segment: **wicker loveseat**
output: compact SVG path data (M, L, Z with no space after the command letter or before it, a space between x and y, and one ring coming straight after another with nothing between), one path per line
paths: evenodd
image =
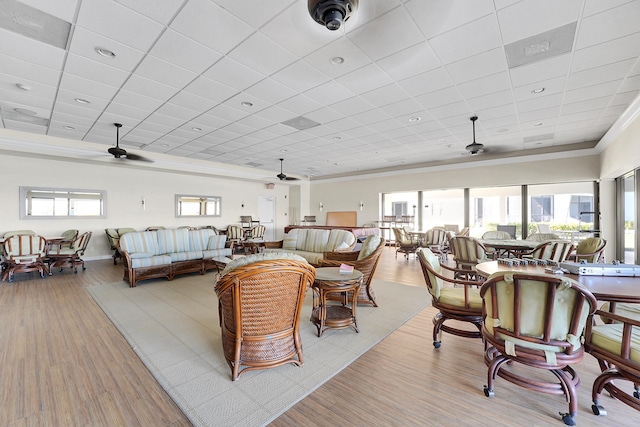
M285 252L294 253L303 257L312 265L317 266L325 252L346 251L352 251L356 244L356 237L351 231L340 229L318 229L310 228L308 229L292 229L284 237L282 241L265 243L267 252Z
M211 229L204 229L190 230L182 227L181 229L160 229L152 231L134 232L124 234L120 237L119 246L124 259L124 280L129 281L131 287L135 287L138 281L153 278L167 277L171 281L177 274L193 272L204 274L207 270L217 268L212 259L232 255L232 248L227 244L226 235L218 235Z

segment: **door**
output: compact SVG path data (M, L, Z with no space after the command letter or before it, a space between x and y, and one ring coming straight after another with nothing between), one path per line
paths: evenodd
M275 241L275 221L276 209L275 202L276 198L273 196L258 196L258 216L260 220L260 224L265 226L266 228L264 239L266 241Z

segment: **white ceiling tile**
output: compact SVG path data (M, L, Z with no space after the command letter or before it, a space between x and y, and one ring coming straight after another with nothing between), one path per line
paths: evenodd
M369 64L355 71L340 77L336 79L338 82L356 94L360 94L371 91L378 87L389 85L395 81L392 79L375 64Z
M640 32L628 36L620 38L607 42L585 48L575 52L571 66L572 71L576 72L610 63L614 63L628 59L636 59L638 51L637 45L640 45Z
M104 115L101 116L101 120L108 119L110 115L114 117L113 123L117 122L125 117L133 121L141 121L146 118L149 114L148 110L137 108L130 105L111 102L108 106L104 111Z
M138 75L132 75L122 87L123 89L133 93L137 93L160 100L165 101L179 91L177 89Z
M207 97L194 95L195 94L189 92L181 91L171 98L170 103L179 106L190 109L197 115L198 112L206 111L214 107L218 102L214 100Z
M144 57L144 52L126 45L104 36L76 26L74 31L74 35L69 48L70 52L89 59L100 62L108 66L123 70L128 72L133 71ZM107 49L115 53L116 57L106 57L97 53L95 48L100 48Z
M163 34L151 50L150 54L170 63L177 64L182 68L186 69L198 74L203 72L220 59L222 55L215 51L168 28Z
M196 78L197 74L175 65L152 56L148 54L136 70L136 74L144 78L179 89L183 88L190 82Z
M164 101L153 98L143 95L140 93L136 93L121 89L114 97L112 101L113 102L126 105L134 105L148 112L155 111L158 107L164 103Z
M272 77L275 80L286 85L295 91L302 92L327 82L330 78L303 60L299 60L275 73Z
M463 98L458 88L454 86L453 86L416 97L414 98L424 109L429 109L462 101Z
M204 96L216 102L222 102L238 94L238 90L235 89L205 77L201 76L197 78L184 88L184 91L197 95Z
M114 1L138 12L164 25L168 24L171 18L173 17L184 2L184 0L164 0L160 1L154 0L114 0Z
M227 54L250 35L255 30L221 7L207 0L189 0L169 27L196 41L223 54Z
M451 78L458 84L474 80L478 78L495 74L507 70L507 63L503 48L496 48L446 65L446 69L450 74Z
M53 99L57 90L55 86L44 84L37 81L32 81L25 78L22 78L7 74L0 73L0 89L16 94L18 97L22 96L26 98L34 98ZM20 89L16 84L24 85L28 90Z
M109 2L101 0L83 0L78 15L77 26L87 29L142 51L148 51L164 29L162 25L130 9L114 2Z
M58 0L54 2L50 0L20 0L20 2L68 22L72 22L76 9L78 0Z
M520 86L513 89L514 97L517 101L523 101L542 97L554 94L562 93L565 89L567 79L564 75L560 77L552 78L547 80ZM543 92L538 93L533 92L544 88Z
M504 44L507 44L557 28L575 21L578 19L582 6L583 0L568 0L553 3L553 13L550 13L548 8L540 7L540 2L536 0L525 0L498 11L498 19Z
M439 67L440 62L430 45L426 42L422 42L414 45L381 59L376 62L380 68L386 72L390 77L396 80L402 80Z
M571 61L571 55L567 54L549 58L545 60L513 68L509 70L514 87L526 85L537 82L541 82L553 78L567 75Z
M114 97L118 90L118 87L116 87L104 84L88 79L70 74L64 74L60 83L60 88L74 93L76 97L92 101L94 99L99 98L103 100L109 101Z
M246 93L266 101L271 104L276 104L286 99L296 95L297 91L271 78L267 78L244 90Z
M343 37L317 50L303 59L326 75L335 78L360 68L373 61L369 58L348 39ZM336 57L344 58L344 62L340 64L334 64L331 60Z
M375 107L381 107L385 105L409 98L409 95L397 84L390 84L368 92L360 96L370 103Z
M593 98L610 95L613 92L619 87L620 81L614 81L586 87L578 89L566 91L563 100L564 103L568 103L577 102Z
M305 115L310 112L320 109L324 105L308 96L301 94L290 98L278 104L278 106L288 111L296 113L296 115Z
M18 83L22 80L33 82L44 85L53 86L57 85L60 78L61 71L59 70L37 65L20 59L5 55L0 54L0 62L2 66L1 70L8 75L16 76L15 83Z
M378 60L388 56L396 52L426 41L423 35L412 19L407 19L407 11L403 8L397 8L358 28L346 36L361 48L368 57L374 60ZM385 28L393 28L393 37L389 37L388 32L379 30Z
M337 82L331 81L303 93L308 97L324 105L329 105L354 96L355 94Z
M413 0L406 3L406 7L426 37L430 38L458 27L494 12L493 2L490 0L482 0L470 2L463 0L440 1L436 0Z
M640 2L636 1L632 1L618 7L604 11L595 15L590 16L583 19L578 31L578 36L575 45L575 49L577 50L636 33L640 30L638 23L638 18L640 15Z
M220 83L234 88L238 90L243 90L251 86L266 77L265 75L254 70L249 67L238 62L228 57L224 57L207 71L202 75Z
M8 56L41 66L59 70L62 66L65 54L64 50L52 46L29 38L22 37L15 33L0 28L0 54Z
M461 84L457 86L461 94L466 98L473 98L492 93L511 89L511 82L510 77L507 71L503 71L498 73Z
M126 71L106 65L100 62L89 59L85 57L70 53L67 58L64 70L66 73L88 79L99 83L111 86L120 87L127 79L131 74Z
M620 81L626 77L629 71L635 62L635 59L628 60L602 66L578 72L571 73L568 78L566 89L570 90L611 81Z
M413 96L417 96L445 88L453 85L453 81L445 69L440 67L433 70L399 81L398 83L405 91Z
M380 110L384 112L388 115L395 118L403 117L408 119L408 116L417 116L422 117L423 109L419 103L414 99L406 99L399 101L379 107Z
M266 2L256 2L253 0L214 0L223 8L249 24L256 29L261 27L270 20L292 7L292 0L273 0Z
M434 50L444 64L449 64L499 47L502 43L495 16L489 15L432 38L429 41Z
M507 90L485 95L479 97L467 99L467 101L471 108L475 111L479 111L484 109L491 108L503 105L509 104L513 104L514 102L513 94L511 90Z
M562 98L562 93L553 94L537 97L531 99L518 102L517 107L519 113L542 109L560 105Z

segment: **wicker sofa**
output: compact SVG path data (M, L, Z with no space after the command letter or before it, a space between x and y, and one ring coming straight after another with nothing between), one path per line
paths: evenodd
M171 280L178 274L197 272L204 274L207 270L217 268L213 259L232 255L231 245L227 242L226 235L218 235L211 229L203 229L191 230L184 228L125 233L120 237L119 246L124 259L124 279L130 283L130 287L135 287L138 281L147 279L165 277Z
M352 251L356 244L357 240L355 235L351 231L340 229L321 229L308 228L304 229L292 229L285 235L282 241L265 243L266 251L269 252L273 251L294 253L303 257L312 265L317 266L323 257L325 252L346 251Z

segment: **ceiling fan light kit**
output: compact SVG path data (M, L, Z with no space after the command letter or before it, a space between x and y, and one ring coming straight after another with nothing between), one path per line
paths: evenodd
M343 23L347 21L357 9L359 0L308 0L308 10L312 18L318 23L333 31L337 30L342 27Z
M465 148L470 154L475 155L483 152L484 150L484 145L476 142L475 137L475 122L478 118L477 116L473 116L469 118L472 122L473 126L473 142L465 147Z

